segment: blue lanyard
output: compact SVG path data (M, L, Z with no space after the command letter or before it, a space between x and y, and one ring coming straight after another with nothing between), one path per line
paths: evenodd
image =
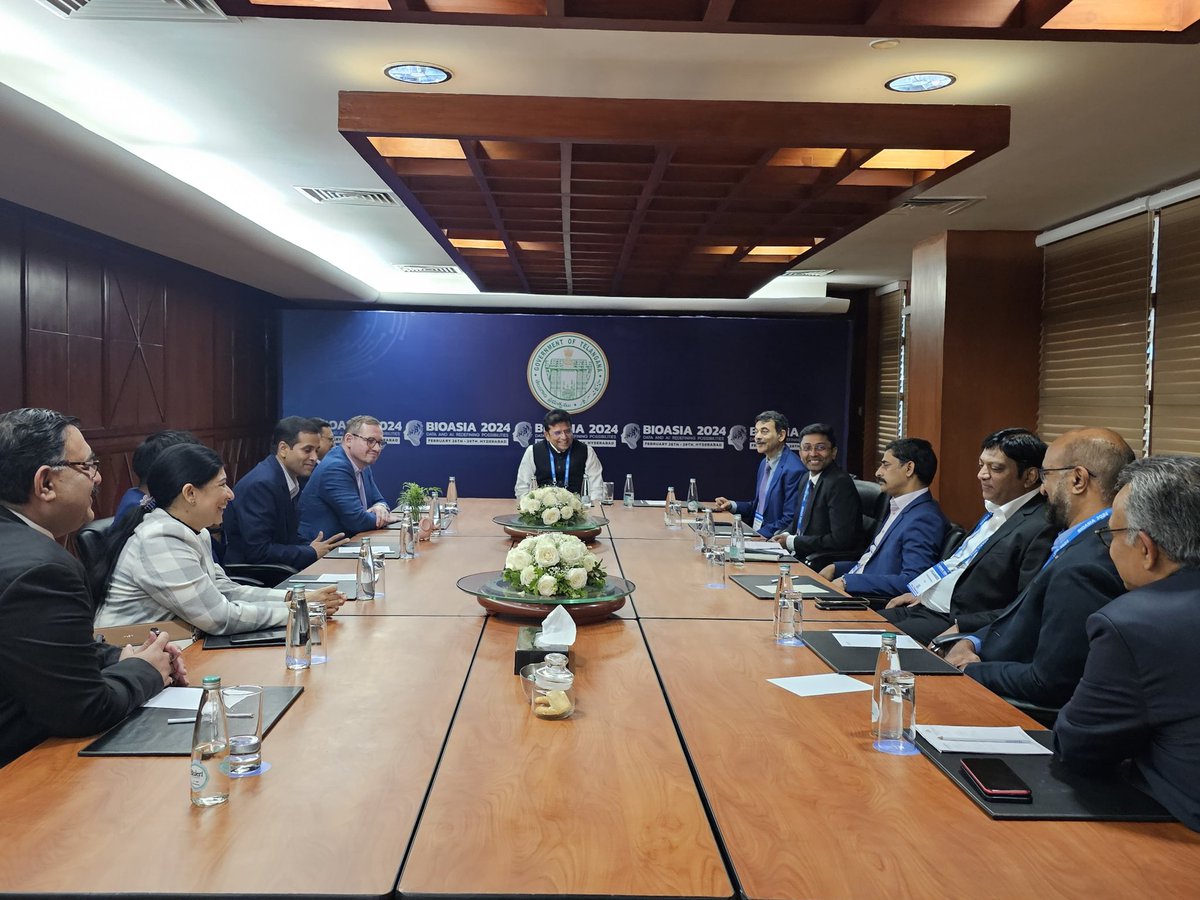
M1059 534L1052 545L1051 554L1042 568L1044 570L1060 553L1067 546L1071 543L1082 533L1098 523L1107 520L1111 514L1111 508L1106 508L1093 515L1086 520Z
M806 478L806 486L801 501L800 509L798 517L798 531L802 531L804 516L813 488L813 483L811 478Z
M993 516L992 512L987 512L980 520L972 531L962 542L959 549L951 556L949 562L954 562L960 559L960 553L975 535ZM962 560L962 567L964 568L968 565L987 543L987 541L982 541L972 550L969 556Z
M564 470L564 482L562 486L565 488L569 486L570 470L570 450L569 447L565 457ZM549 459L552 477L552 483L558 487L554 450L550 448Z

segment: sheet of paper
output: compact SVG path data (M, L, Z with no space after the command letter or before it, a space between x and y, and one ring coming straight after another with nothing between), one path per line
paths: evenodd
M817 584L806 581L802 582L798 581L794 581L794 585L805 598L820 594L835 594L836 592L831 589L825 588ZM772 594L779 579L777 575L768 579L771 586ZM793 576L794 579L804 576Z
M349 557L358 558L360 551L359 547L349 546L344 546L333 549L327 556ZM374 556L381 556L390 552L396 552L395 548L384 545L372 545L372 552Z
M167 687L161 692L145 702L142 707L188 710L195 712L198 708L203 692L202 688L184 687Z
M658 507L660 508L665 506L665 500L645 500L641 502L643 502L646 507Z
M942 752L1002 755L1051 755L1052 751L1038 743L1019 726L995 727L918 725L917 730L934 748Z
M849 648L868 648L879 649L881 645L881 632L835 632L835 637L841 646ZM921 649L921 645L908 635L899 635L897 642L897 649Z
M870 691L872 686L849 676L835 673L767 679L769 682L799 696L806 697L863 691Z
M745 543L745 550L760 553L767 553L775 555L788 555L788 551L773 541L759 540L747 540Z
M355 577L354 573L325 573L319 575L301 578L297 577L293 577L290 581L295 584L326 583L336 583L346 581L354 581Z

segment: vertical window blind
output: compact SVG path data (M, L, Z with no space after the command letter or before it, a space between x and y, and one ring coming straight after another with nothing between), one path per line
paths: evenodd
M1046 248L1039 395L1039 432L1047 442L1075 427L1102 426L1119 431L1139 457L1143 452L1143 431L1147 406L1146 376L1152 216L1143 214L1050 245Z
M884 446L901 435L903 428L901 419L902 383L901 371L903 358L902 347L902 317L905 304L905 290L899 289L880 296L879 388L877 411L877 456L882 454Z
M1152 399L1150 415L1150 445L1152 453L1200 455L1200 198L1164 208L1160 213L1156 308L1152 364Z

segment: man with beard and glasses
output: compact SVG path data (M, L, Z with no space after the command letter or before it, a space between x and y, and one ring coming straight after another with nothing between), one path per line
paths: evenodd
M934 641L940 646L952 645L945 658L983 685L1006 698L1049 708L1059 708L1069 699L1081 677L1088 652L1087 618L1125 590L1105 546L1088 533L1108 523L1119 471L1135 457L1122 436L1108 429L1089 428L1069 431L1050 444L1039 472L1042 493L1047 497L1047 518L1060 532L1041 571L1022 592L992 623L974 634L956 634L954 628Z

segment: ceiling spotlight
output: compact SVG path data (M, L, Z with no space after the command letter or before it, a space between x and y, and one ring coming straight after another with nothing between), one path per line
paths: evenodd
M900 45L900 41L896 39L878 39L870 42L869 46L871 49L882 50L887 50L894 49Z
M412 62L391 64L383 70L389 78L406 84L423 85L441 84L447 82L452 76L452 72L444 67L431 64Z
M956 77L948 73L930 72L919 72L898 76L887 81L885 87L890 90L898 92L928 92L945 88L955 83Z

